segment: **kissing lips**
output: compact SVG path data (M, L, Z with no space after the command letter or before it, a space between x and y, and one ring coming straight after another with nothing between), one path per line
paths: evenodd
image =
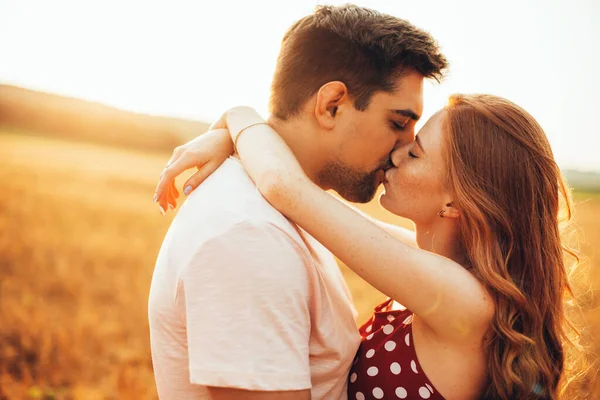
M385 185L389 183L389 179L392 168L386 170L384 176L384 181L383 179L384 185Z
M381 169L379 169L376 174L376 186L378 186L382 183L388 182L387 181L385 178L385 170Z

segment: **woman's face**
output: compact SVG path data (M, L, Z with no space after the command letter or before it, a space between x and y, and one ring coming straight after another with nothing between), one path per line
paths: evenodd
M429 224L439 217L438 212L452 200L444 184L444 177L445 161L442 156L443 136L442 127L444 112L440 111L430 118L422 128L412 143L394 150L392 154L392 160L394 167L386 171L384 183L385 192L380 196L380 204L389 211L397 215L410 219L417 224Z

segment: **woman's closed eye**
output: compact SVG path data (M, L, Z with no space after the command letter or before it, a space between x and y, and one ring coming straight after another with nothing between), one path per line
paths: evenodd
M416 156L412 150L411 148L408 152L409 157L414 158L420 158Z

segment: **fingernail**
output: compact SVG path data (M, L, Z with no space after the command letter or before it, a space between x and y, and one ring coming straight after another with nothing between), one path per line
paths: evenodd
M173 205L169 204L169 209L174 210L175 208Z
M163 216L165 215L165 211L162 206L159 206L160 211Z
M193 188L189 185L184 188L184 193L186 196L190 194L188 193L191 193L192 189Z
M158 195L159 194L155 193L153 198L153 202L156 203L158 199Z

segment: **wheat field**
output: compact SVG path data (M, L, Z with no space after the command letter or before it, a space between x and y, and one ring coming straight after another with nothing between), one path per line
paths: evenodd
M156 399L150 354L147 315L147 299L155 258L174 213L162 217L151 199L156 180L168 157L166 153L145 153L56 139L0 132L0 280L0 399ZM591 271L590 282L600 289L598 274L593 278L596 266L600 266L600 256L594 250L594 244L600 241L600 197L578 193L577 220L580 227L578 241ZM342 266L359 312L359 321L365 319L383 296ZM586 323L583 334L596 353L600 354L593 337L600 338L600 311L594 311L599 301L588 293L584 306ZM371 203L362 208L375 216L393 222L404 223ZM598 394L598 385L589 378L589 390Z

